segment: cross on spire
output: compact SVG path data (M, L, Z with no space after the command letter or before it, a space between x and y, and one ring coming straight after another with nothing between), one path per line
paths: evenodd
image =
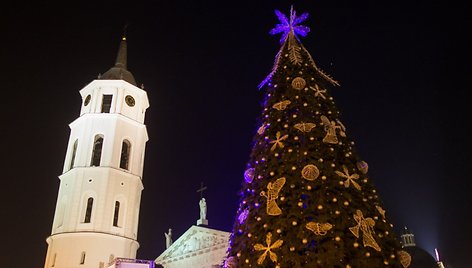
M198 188L196 192L200 192L200 199L204 198L203 197L203 191L207 189L207 186L205 186L204 187L203 182L201 182L201 185L199 189Z
M122 40L126 40L127 33L127 29L129 24L130 23L126 22L123 28L123 33Z

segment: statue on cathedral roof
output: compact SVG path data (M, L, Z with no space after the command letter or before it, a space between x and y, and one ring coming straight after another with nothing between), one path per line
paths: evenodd
M166 249L170 247L171 246L173 242L172 237L172 230L173 229L169 228L168 233L164 233L166 240Z
M200 220L206 220L207 214L207 207L205 198L202 198L199 203L200 209Z

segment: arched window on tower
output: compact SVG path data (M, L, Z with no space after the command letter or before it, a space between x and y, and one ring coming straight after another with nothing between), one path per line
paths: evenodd
M91 166L100 166L101 157L102 153L103 141L103 136L99 135L96 135L95 138L93 146L93 149L91 161Z
M89 223L91 222L91 218L93 205L93 198L91 197L90 196L87 200L87 204L85 213L84 222L85 223Z
M81 253L80 265L86 264L85 263L85 261L86 253L84 252Z
M69 167L69 170L73 168L74 166L75 160L77 149L78 144L78 140L76 139L73 145L71 159Z
M119 217L120 203L121 202L117 201L115 203L114 213L113 222L113 226L118 227Z
M56 260L57 256L57 253L54 253L52 261L51 267L55 267Z
M128 140L124 140L122 143L122 147L120 161L120 168L128 170L129 168L129 160L131 145L129 141Z
M104 113L110 113L111 106L112 100L113 95L103 95L102 98L102 103L101 112Z

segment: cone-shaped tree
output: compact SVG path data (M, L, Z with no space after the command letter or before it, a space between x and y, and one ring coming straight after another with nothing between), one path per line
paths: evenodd
M408 254L399 251L400 247L374 186L369 179L367 163L361 160L354 149L354 143L349 140L329 88L339 84L317 68L311 56L297 37L308 34L309 28L298 24L308 18L306 13L298 17L293 10L288 18L276 10L280 23L271 33L282 33L282 47L277 55L273 71L261 85L266 91L260 125L254 138L253 148L244 177L240 204L231 237L225 267L408 267Z

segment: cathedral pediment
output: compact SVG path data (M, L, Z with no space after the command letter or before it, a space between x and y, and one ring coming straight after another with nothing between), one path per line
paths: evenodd
M221 263L228 247L228 243L230 234L231 233L194 225L190 228L159 256L155 261L156 264L160 264L166 267L185 267L184 265L192 264L194 268L201 267L210 267Z

